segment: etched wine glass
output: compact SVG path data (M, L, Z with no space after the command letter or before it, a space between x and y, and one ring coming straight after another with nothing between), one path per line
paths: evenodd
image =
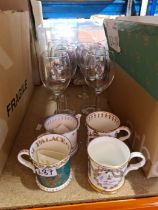
M48 45L49 52L51 56L56 56L59 52L63 52L65 55L66 53L69 58L70 64L71 77L71 81L74 77L76 72L77 66L76 49L76 44L75 42L73 43L67 40L61 39L58 39L54 40L49 40ZM70 107L68 102L69 100L67 95L66 94L62 94L61 96L61 100L65 105L63 109L62 108L62 112L70 114L75 114L75 110L71 108Z
M44 85L47 89L51 90L54 96L57 103L57 108L56 113L60 113L60 98L63 93L68 86L71 80L71 66L68 54L65 52L60 50L56 50L55 53L51 54L50 51L45 51L42 55L42 62L41 75L41 79Z
M79 42L77 45L76 52L77 64L82 75L83 75L83 71L82 73L83 69L82 70L83 66L81 62L82 62L82 52L85 46L84 45L82 42ZM89 94L87 93L87 89L86 85L88 84L85 84L82 82L83 83L82 85L82 89L80 94L78 94L79 99L80 98L84 100L82 101L87 101L88 98L89 100ZM82 77L81 80L82 81Z
M105 47L101 42L97 42L92 44L87 47L83 48L81 56L82 73L83 73L85 81L89 87L93 88L95 92L95 108L94 106L90 109L90 112L100 110L101 108L99 107L98 100L99 95L110 86L114 78L114 64L113 66L114 60L114 56L112 52L108 50L107 51ZM88 110L89 109L85 110L86 115L88 111Z

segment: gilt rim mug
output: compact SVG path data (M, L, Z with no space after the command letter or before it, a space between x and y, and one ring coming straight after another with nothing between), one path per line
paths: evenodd
M121 131L125 131L126 133L125 135L118 137L119 140L123 141L127 139L131 136L131 132L129 128L126 126L120 126L121 123L119 118L114 114L109 112L101 111L97 111L89 114L86 118L86 124L88 132L88 143L93 139L99 136L109 136L118 138L117 137L117 136Z
M88 179L91 185L96 191L103 192L115 192L124 184L125 178L128 173L133 170L137 170L145 165L145 158L143 154L139 152L131 152L126 144L116 138L105 136L101 136L103 137L98 137L92 140L89 144L87 148L88 154ZM138 162L134 164L129 164L130 160L134 158L138 158L142 159Z

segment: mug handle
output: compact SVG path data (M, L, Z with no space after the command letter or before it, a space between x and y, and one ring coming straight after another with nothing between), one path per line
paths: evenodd
M121 126L115 130L114 133L119 133L121 131L126 131L127 133L127 135L117 138L122 141L123 141L127 139L131 136L131 132L129 128L126 126Z
M141 161L135 164L130 164L126 169L124 173L124 176L126 176L130 171L139 169L140 168L144 166L146 162L145 158L143 154L139 152L132 152L130 156L130 160L133 158L138 158L138 157L142 159Z
M18 154L17 158L20 163L25 166L29 168L33 171L34 174L36 170L35 169L34 165L29 161L25 160L22 156L23 155L28 155L29 157L29 150L23 149L25 150L21 150Z

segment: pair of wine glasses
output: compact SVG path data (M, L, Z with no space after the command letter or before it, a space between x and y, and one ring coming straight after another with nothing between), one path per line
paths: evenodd
M41 80L46 88L52 91L54 98L57 103L57 108L56 113L64 112L73 113L73 110L69 109L65 109L65 111L60 109L60 100L65 90L69 85L76 72L78 66L80 70L84 77L86 84L90 87L94 89L96 98L95 103L95 107L93 104L93 107L89 106L83 109L84 113L88 114L88 112L93 111L99 110L98 103L98 95L108 88L112 82L114 78L114 70L113 66L114 58L112 51L107 50L106 45L102 42L90 41L92 42L84 42L72 43L61 39L61 40L52 41L48 42L48 47L46 51L42 55L41 63L42 65L40 69Z

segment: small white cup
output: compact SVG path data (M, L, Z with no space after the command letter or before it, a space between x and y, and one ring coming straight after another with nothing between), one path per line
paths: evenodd
M86 123L88 131L88 144L90 140L96 138L94 137L102 136L106 136L117 137L117 134L121 132L119 131L126 131L127 134L118 138L119 140L123 141L127 139L131 136L131 132L129 128L126 126L120 126L121 123L119 118L115 115L113 113L102 111L99 111L91 113L86 117Z
M44 123L44 127L49 133L53 133L60 134L68 138L72 146L70 156L71 154L71 156L75 154L78 148L77 139L77 130L78 130L80 126L80 122L81 114L78 114L75 116L68 114L56 114L47 118L45 122Z
M103 137L98 137L92 140L89 144L87 149L88 151L88 155L89 159L88 164L88 178L90 183L94 189L100 192L111 192L115 191L121 187L124 183L125 177L129 172L133 170L137 170L145 165L145 158L143 154L139 152L133 152L131 153L127 145L123 142L115 138L106 136L101 136ZM133 164L129 164L130 159L137 158L141 158L141 161L137 163Z

